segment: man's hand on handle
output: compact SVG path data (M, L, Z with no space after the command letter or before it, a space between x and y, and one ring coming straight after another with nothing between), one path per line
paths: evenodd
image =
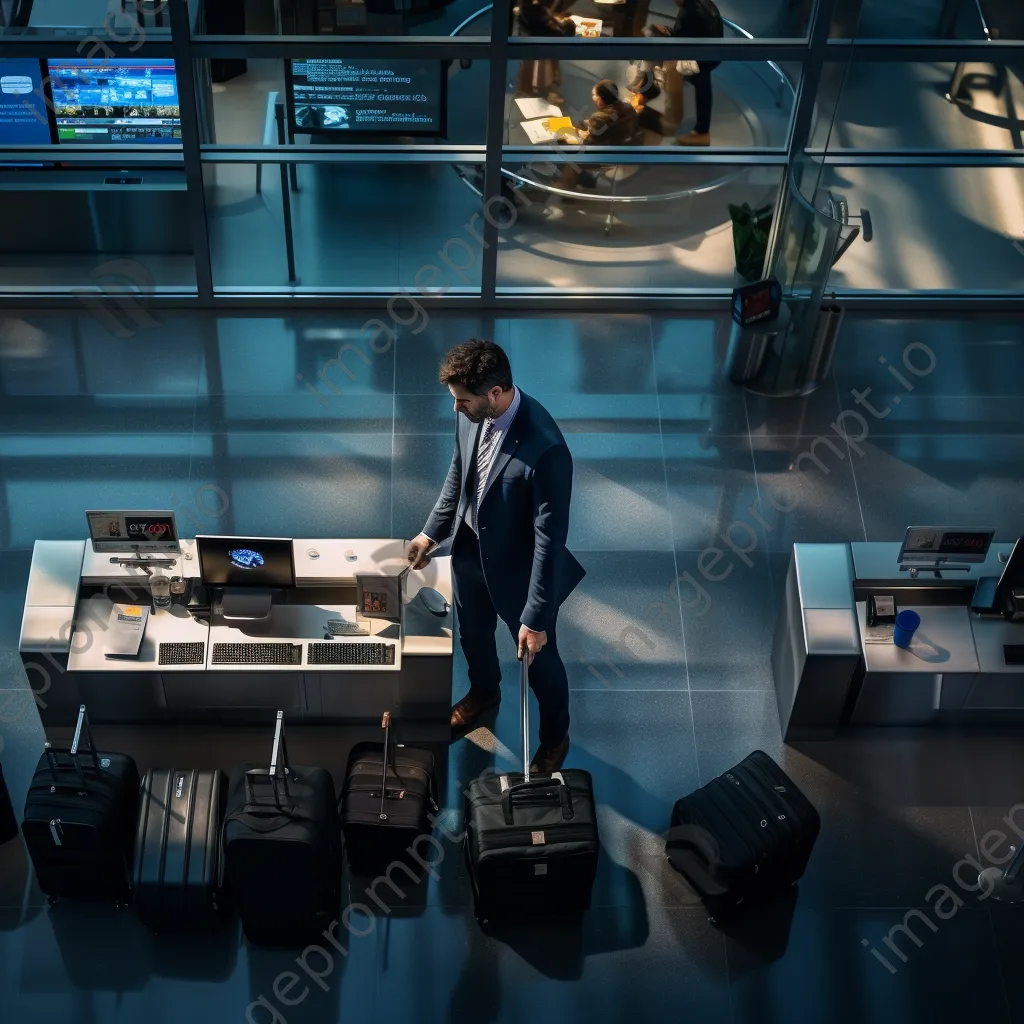
M418 570L426 567L430 560L428 552L435 546L433 541L421 533L410 542L407 551L407 557L412 569Z
M518 656L521 661L525 657L528 665L532 664L533 659L547 643L547 636L546 631L534 631L522 624L518 636Z

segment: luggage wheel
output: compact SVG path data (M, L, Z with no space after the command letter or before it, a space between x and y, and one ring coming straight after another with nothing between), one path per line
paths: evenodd
M52 908L58 904L58 898L55 896L47 896L47 905Z

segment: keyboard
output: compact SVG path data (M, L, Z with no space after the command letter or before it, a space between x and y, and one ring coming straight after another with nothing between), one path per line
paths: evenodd
M158 653L158 664L163 665L203 665L205 661L205 642L167 642L159 644Z
M223 642L212 644L212 664L249 665L301 665L301 645L284 642Z
M333 636L346 635L350 635L365 636L369 635L369 630L358 623L345 620L339 620L333 619L327 621L326 626L327 631Z
M1004 654L1004 662L1008 665L1017 665L1024 666L1024 645L1018 644L1008 644L1003 646Z
M308 665L395 665L395 645L385 643L359 643L340 641L342 642L328 642L308 643Z

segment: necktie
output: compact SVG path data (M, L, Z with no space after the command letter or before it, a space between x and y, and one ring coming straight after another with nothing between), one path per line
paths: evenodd
M494 430L494 422L491 418L486 423L479 443L477 455L477 471L472 508L472 520L471 525L475 533L479 533L477 519L479 507L487 480L492 460L497 436Z

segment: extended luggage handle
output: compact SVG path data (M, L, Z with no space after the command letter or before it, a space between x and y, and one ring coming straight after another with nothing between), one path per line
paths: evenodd
M44 751L55 788L66 789L88 789L86 778L80 762L79 753L83 732L88 744L88 751L91 755L95 769L99 772L102 768L92 735L85 704L81 704L79 710L75 731L70 748L66 751L53 748L49 742L44 743ZM71 757L72 766L77 773L80 785L71 786L61 782L58 772L61 767L58 756L65 752Z
M269 769L250 769L245 774L244 780L246 800L247 805L256 805L254 788L256 784L267 784L272 786L275 806L280 808L281 802L277 784L282 781L285 795L289 799L288 781L291 771L285 736L282 710L277 710L276 717L274 738Z
M389 745L391 716L389 711L385 711L382 717L381 728L385 731L382 763L382 782L379 815L379 820L383 823L388 822L388 815L385 810Z
M528 791L537 794L545 790L550 795L558 795L561 805L563 819L568 820L574 817L574 812L571 794L560 771L549 776L531 777L530 764L529 696L528 663L521 650L517 653L521 666L521 714L523 730L523 782L512 784L507 774L499 777L502 795L502 804L505 823L509 826L514 824L513 804L516 794L521 795Z

